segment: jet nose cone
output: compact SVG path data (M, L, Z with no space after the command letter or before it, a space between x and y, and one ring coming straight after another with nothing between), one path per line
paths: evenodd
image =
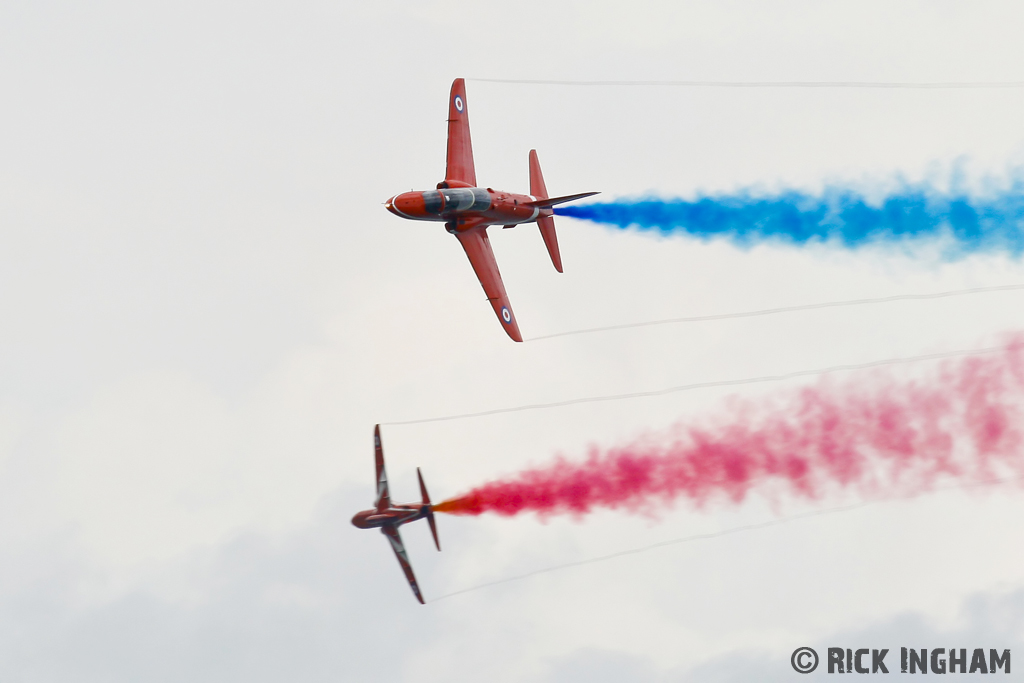
M394 214L404 218L422 219L427 217L427 213L423 193L414 191L398 194L386 202L386 207Z
M368 513L366 511L362 511L355 514L351 520L351 522L355 527L360 528L366 528L365 519Z

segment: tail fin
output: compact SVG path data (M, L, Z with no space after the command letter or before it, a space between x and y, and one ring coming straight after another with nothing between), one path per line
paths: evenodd
M536 221L550 257L555 268L559 273L563 271L554 223L550 210L541 212ZM530 194L538 200L547 199L548 195L536 151L531 149L529 156L530 174Z
M526 204L527 206L545 209L551 208L556 205L599 194L599 192L586 192L552 198L538 199Z
M417 468L417 472L423 505L426 507L427 511L426 515L437 550L440 551L440 547L433 510L427 490L419 468Z

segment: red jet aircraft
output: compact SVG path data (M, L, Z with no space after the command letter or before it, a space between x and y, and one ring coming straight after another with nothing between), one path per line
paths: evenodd
M491 224L511 228L522 223L536 222L556 271L563 272L551 206L596 194L592 192L549 198L535 149L529 152L530 195L515 194L477 187L472 150L464 79L455 79L451 89L449 105L446 178L434 190L405 192L386 201L386 208L394 214L407 219L444 222L447 230L456 236L464 249L492 307L507 333L514 341L521 342L522 338L505 291L486 230Z
M438 552L440 548L432 506L422 476L417 467L417 472L423 503L393 504L390 499L380 434L379 425L375 425L374 436L377 491L374 509L358 512L352 519L352 524L360 529L379 528L387 538L417 599L422 605L424 601L398 530L401 525L424 518L427 518Z

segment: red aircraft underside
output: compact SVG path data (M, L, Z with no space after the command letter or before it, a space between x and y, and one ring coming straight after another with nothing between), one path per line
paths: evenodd
M388 539L406 578L419 602L423 604L424 600L399 532L398 527L406 523L427 518L437 549L441 551L431 504L422 476L417 467L417 472L423 503L393 504L390 499L379 426L374 431L376 480L376 496L374 508L357 513L352 519L352 524L360 529L379 528Z
M515 226L522 223L536 222L554 266L558 272L563 272L551 206L596 194L591 192L549 199L535 149L530 151L530 195L516 194L477 187L471 141L464 80L460 78L453 82L449 101L447 167L445 180L437 184L437 190L405 192L386 201L386 209L406 219L444 222L447 230L456 236L463 247L493 309L506 332L514 341L521 342L522 338L502 281L486 230L491 225Z

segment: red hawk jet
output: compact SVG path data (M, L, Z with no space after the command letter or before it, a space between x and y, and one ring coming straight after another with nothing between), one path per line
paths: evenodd
M423 503L395 504L391 502L385 468L379 425L375 425L374 434L377 491L374 508L359 512L352 519L352 524L360 529L379 528L387 538L417 599L422 605L424 601L398 530L401 525L424 518L427 518L438 552L440 548L432 506L422 476L417 467L417 472Z
M522 338L505 291L486 230L490 225L502 225L508 229L522 223L537 222L555 270L563 272L553 218L552 207L558 204L598 194L594 191L549 199L535 149L529 152L530 195L514 194L477 186L472 150L464 79L455 79L451 89L449 104L446 178L434 190L405 192L386 201L386 208L394 214L407 219L444 222L447 230L456 236L464 249L494 311L506 332L514 341L521 342Z

